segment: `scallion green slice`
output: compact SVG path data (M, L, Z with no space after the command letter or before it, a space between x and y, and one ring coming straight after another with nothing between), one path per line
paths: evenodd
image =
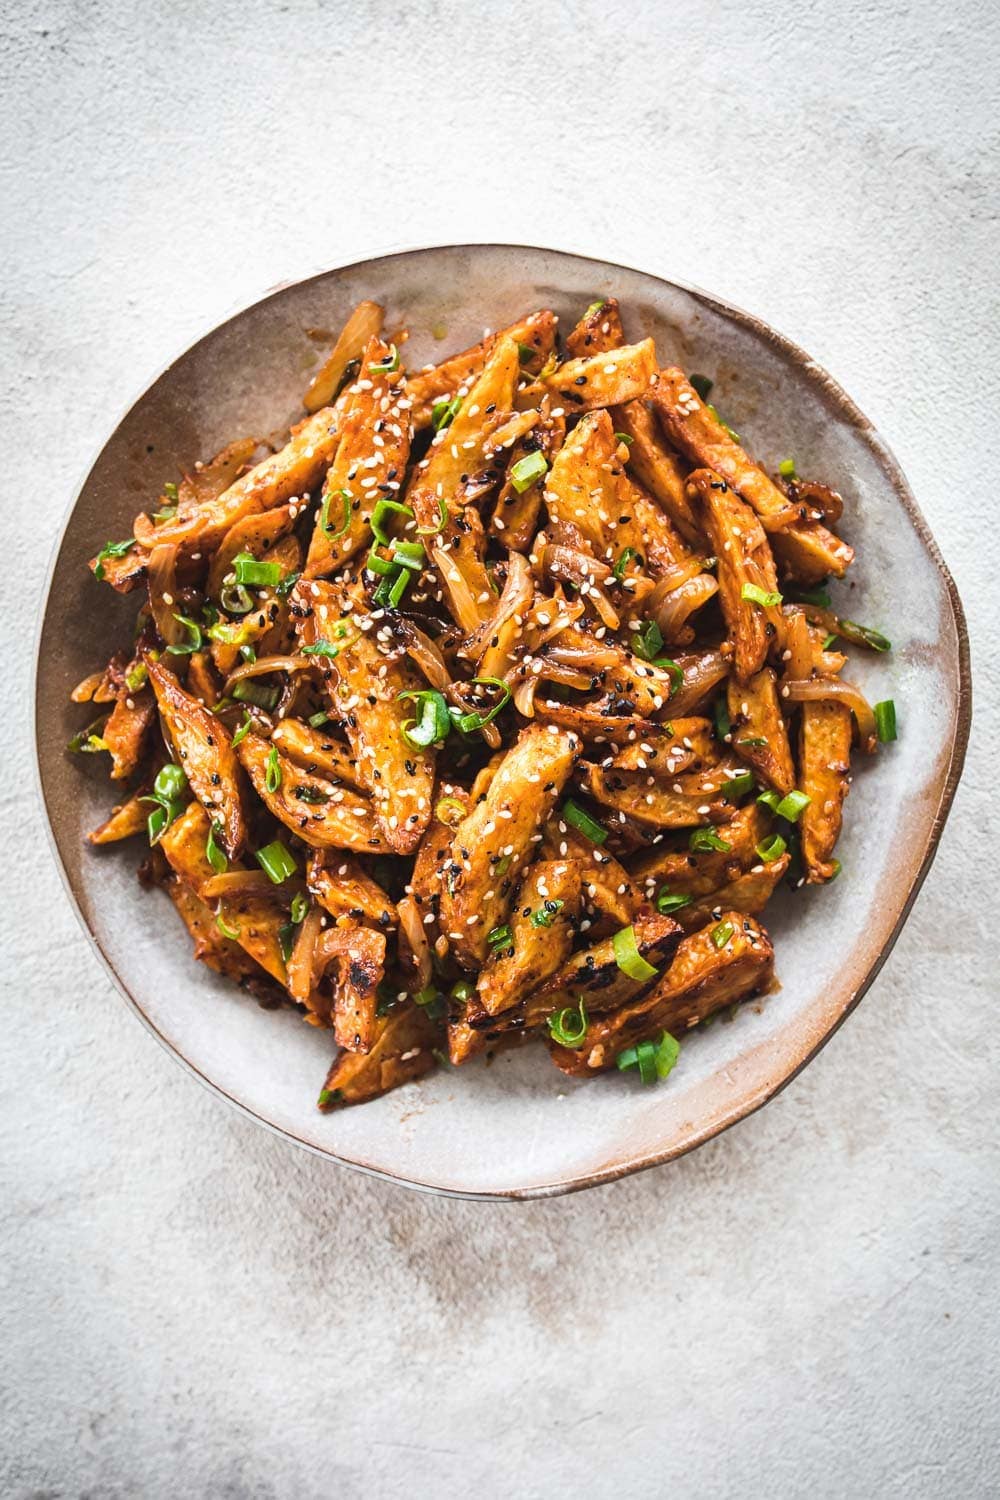
M214 871L219 874L225 873L228 868L228 860L226 854L217 841L222 832L222 825L214 820L210 825L205 847L206 858Z
M461 408L462 399L459 395L449 399L443 399L435 402L432 408L432 425L435 431L441 431L451 425Z
M875 704L873 710L875 719L878 742L887 743L897 740L897 724L894 700L885 700Z
M623 580L630 561L636 560L641 568L643 561L642 555L635 548L626 547L614 565L612 570L614 578L619 582Z
M279 884L296 873L298 866L293 856L280 840L276 840L256 851L256 859L273 883Z
M188 617L175 612L172 617L177 620L189 634L190 639L185 643L168 645L166 649L169 654L178 655L189 655L201 650L203 646L203 637L201 628L198 623Z
M276 585L281 580L282 570L278 563L258 561L249 554L242 553L235 556L232 561L237 584L242 585L267 587Z
M399 699L413 701L418 705L416 718L404 722L401 727L401 733L407 744L414 748L423 749L435 744L442 743L448 736L452 724L447 702L442 693L428 688L427 690L409 690L399 695Z
M742 770L731 777L721 788L723 797L730 801L735 800L744 795L753 788L754 780L753 773L748 770Z
M238 702L251 703L267 711L272 710L277 704L280 698L280 690L276 687L268 687L253 679L245 678L236 683L232 689L232 698Z
M104 562L111 558L118 558L127 554L136 544L134 537L126 540L117 542L107 542L100 550L95 558L94 575L99 582L105 578Z
M756 845L756 853L765 865L776 861L786 852L787 846L785 839L779 834L775 833Z
M327 491L323 498L319 514L320 526L330 539L337 539L348 531L351 523L352 507L352 497L349 491L345 488L338 491ZM335 529L329 518L330 505L335 496L340 498L342 508L340 521Z
M845 639L855 644L863 645L880 653L890 652L892 643L882 633L842 617L838 620L838 633Z
M234 748L240 744L253 727L253 722L249 713L245 711L243 720L234 732L232 738L232 744Z
M720 950L725 947L734 934L734 928L731 922L725 920L718 923L711 931L710 936L714 946Z
M691 904L692 897L686 894L670 892L667 886L663 886L656 899L657 910L663 915L669 915Z
M369 521L370 526L373 534L381 545L389 546L390 536L385 527L385 522L387 518L395 514L401 515L409 519L413 519L414 513L411 507L396 501L383 498L376 503Z
M310 716L307 721L310 727L315 728L319 728L330 722L330 716L324 711L320 711Z
M544 454L537 450L525 455L510 467L509 476L514 489L520 494L527 490L548 472L548 464Z
M169 762L160 769L154 781L153 791L156 797L166 800L172 800L182 795L187 786L187 778L182 768L175 763Z
M689 840L689 847L691 851L696 853L715 852L730 852L731 844L719 836L712 827L702 827L694 830L691 834Z
M529 920L532 926L536 928L550 928L557 913L564 908L565 902L561 899L546 899L541 907L531 912Z
M217 914L215 920L217 928L223 936L232 941L238 940L240 936L240 928L229 925L225 918L221 910Z
M492 929L487 935L487 941L491 949L495 952L509 945L512 939L512 930L509 924L503 924Z
M319 656L334 659L339 656L342 647L336 646L329 640L322 638L309 645L301 647L300 654L304 656Z
M644 982L657 976L657 970L643 958L639 952L634 926L630 925L615 933L613 937L613 950L618 968L636 982Z
M268 793L275 794L280 789L283 777L276 745L272 746L269 752L266 764L265 777L265 786Z
M778 467L778 471L781 476L787 478L794 478L796 473L795 459L791 458L780 460Z
M581 833L594 844L603 845L609 836L608 830L598 822L583 808L572 799L568 797L563 803L559 813L561 819Z
M689 383L703 402L707 402L709 396L714 386L714 381L704 374L694 373L688 376Z
M388 355L383 360L369 363L368 367L369 371L379 373L393 373L399 369L400 365L399 353L395 343L390 343Z
M576 1007L570 1006L554 1013L548 1020L548 1027L551 1036L558 1044L574 1050L579 1048L585 1040L587 1029L587 1017L583 995L581 996Z
M777 607L782 603L782 594L777 591L768 591L753 583L743 583L741 590L741 599L755 603L764 608Z

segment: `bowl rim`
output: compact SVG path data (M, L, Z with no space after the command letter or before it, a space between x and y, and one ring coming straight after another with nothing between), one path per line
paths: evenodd
M956 584L897 459L881 434L834 377L799 345L754 314L694 284L594 254L560 247L487 240L392 246L270 285L261 293L230 306L225 315L155 370L93 450L55 534L38 601L32 657L32 741L34 780L49 846L71 907L93 951L125 1004L173 1059L204 1086L248 1118L289 1142L335 1164L418 1192L472 1201L528 1201L560 1196L599 1186L677 1159L750 1116L779 1094L818 1054L865 996L893 949L935 857L964 766L971 725L972 689L969 634L964 610ZM39 686L44 626L57 564L80 499L103 452L123 422L173 366L231 322L291 288L340 272L361 270L370 263L442 251L511 250L588 261L607 270L630 272L684 293L751 332L818 383L822 391L869 448L880 465L944 585L957 643L957 712L952 728L948 763L937 804L918 865L894 926L863 976L819 1036L792 1050L793 1058L776 1080L734 1102L729 1110L680 1142L632 1159L619 1159L574 1177L531 1186L470 1191L421 1180L336 1153L264 1117L208 1076L159 1030L118 973L83 913L56 839L42 769Z

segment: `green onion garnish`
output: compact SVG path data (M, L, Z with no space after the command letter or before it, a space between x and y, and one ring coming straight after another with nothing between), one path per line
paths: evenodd
M399 695L399 699L416 701L417 707L417 718L405 721L401 726L401 734L410 747L422 749L443 742L450 732L451 720L447 702L442 694L434 689L407 691Z
M235 941L239 939L240 935L240 928L229 926L221 911L216 915L216 925L220 933L229 940Z
M838 638L836 633L830 632L824 639L821 649L825 652L830 651L835 644Z
M426 560L426 554L422 543L418 541L409 541L397 539L393 539L392 546L393 557L399 565L417 572L421 571Z
M338 491L329 491L324 495L319 514L320 527L332 539L338 538L347 532L351 524L352 504L352 497L347 489L342 489ZM342 504L341 521L335 530L329 518L329 508L334 495L339 495Z
M108 745L98 732L107 722L108 715L101 715L85 728L72 737L67 746L67 750L73 753L96 753L109 750Z
M616 962L619 969L636 982L644 982L657 976L657 970L644 959L639 952L634 926L630 925L613 934L613 948Z
M277 704L280 698L280 689L273 687L268 687L254 680L248 679L242 679L233 686L231 694L234 700L246 703L251 703L267 711L272 710Z
M645 624L641 631L633 634L632 639L632 648L635 654L647 661L652 661L663 646L663 637L659 626L654 619Z
M756 845L756 852L763 863L767 864L777 861L785 853L787 846L785 839L779 834L774 834Z
M508 923L494 928L487 934L487 941L494 952L509 945L512 939L512 929Z
M148 673L145 663L140 661L125 674L125 682L130 692L137 692L147 683Z
M878 652L883 653L891 650L891 642L880 632L847 619L840 618L838 623L839 627L838 633L845 639L855 644L865 645Z
M310 727L315 728L319 728L326 724L330 721L330 715L323 711L320 711L310 716L307 722Z
M768 742L767 738L762 736L749 737L741 738L736 741L737 745L743 747L749 747L753 748L766 746Z
M390 537L384 526L385 519L394 514L399 514L413 520L414 513L412 508L399 502L383 498L376 503L369 522L373 534L382 545L389 545Z
M295 585L301 577L301 573L297 571L293 571L285 576L276 586L276 594L282 600L286 599Z
M740 439L739 434L730 426L725 422L715 406L708 402L707 409L734 442L739 443Z
M289 961L295 946L296 936L295 925L289 921L278 928L277 936L282 957L285 963Z
M255 852L257 861L273 883L279 884L296 873L298 867L295 859L280 840L276 840Z
M531 912L529 920L532 926L536 928L551 928L555 915L564 907L565 903L562 899L546 899L543 906Z
M234 748L238 746L250 731L253 727L253 722L248 712L244 710L244 719L234 732L232 738L232 744Z
M159 771L154 782L154 793L157 797L168 800L175 799L183 793L187 786L187 778L182 768L174 763L167 763Z
M780 460L778 467L779 474L783 477L790 478L794 478L796 471L794 458Z
M603 846L609 835L607 829L594 819L578 804L573 799L567 798L561 806L559 817L574 828L595 844Z
M501 690L501 695L497 703L488 711L473 710L463 714L456 708L452 708L448 711L461 733L468 734L480 730L493 721L511 699L511 691L509 685L501 679L483 676L470 679L471 684L495 687Z
M173 501L177 501L179 497L179 492L177 484L172 482L166 482L163 486L163 494Z
M290 908L290 919L293 924L298 925L303 921L309 910L309 902L306 896L301 892L296 892L291 901Z
M228 868L228 860L224 851L217 842L217 838L223 830L220 823L213 821L210 825L205 847L206 858L214 871L219 874L225 873Z
M240 584L228 584L221 589L219 597L222 607L228 614L239 616L245 615L255 608L254 600L246 588ZM219 639L225 638L218 634L217 627L213 627L209 632L212 638Z
M105 576L104 561L110 558L117 558L125 555L136 545L134 537L118 542L107 542L98 553L95 560L94 575L96 579L103 580Z
M272 794L276 793L280 788L283 778L278 755L277 747L272 746L267 759L265 774L265 786L267 791Z
M742 599L755 603L765 608L776 607L782 603L782 593L775 591L768 591L753 583L743 583L741 591Z
M250 643L246 643L239 646L239 654L243 661L249 664L255 663L257 658L255 649Z
M606 299L598 299L589 304L583 317L588 318L603 308L606 304Z
M548 472L548 464L546 458L539 450L523 455L510 469L509 476L514 489L520 494L527 490Z
M399 369L400 363L398 349L394 343L389 344L389 353L383 360L369 363L368 368L370 372L393 373Z
M255 586L275 586L280 580L283 571L278 563L258 561L249 554L241 553L234 557L232 561L237 584Z
M342 648L334 644L325 638L321 638L312 644L301 648L300 654L306 656L320 656L333 659L338 657Z
M732 846L718 835L712 827L702 827L694 830L689 839L689 847L691 851L696 853L715 852L729 852Z
M366 559L366 568L371 572L383 578L395 576L397 569L394 563L381 557L377 550L380 545L376 539L372 544Z
M560 1045L573 1049L579 1048L585 1040L587 1029L587 1018L584 999L581 995L577 1007L569 1006L553 1014L548 1020L548 1026L551 1037Z
M534 346L518 341L517 346L519 357L519 361L521 364L525 363L535 356L536 350Z
M695 373L688 377L689 383L703 402L707 402L709 396L714 386L714 381L710 378L702 374Z
M614 578L619 582L623 580L629 561L636 560L641 568L643 561L642 555L634 548L626 547L616 562L612 570Z
M615 432L614 436L616 443L624 444L628 447L632 446L634 439L633 437L623 432Z
M432 425L435 431L440 431L450 426L461 408L462 400L461 396L456 396L451 399L443 399L435 402L432 409Z
M726 695L722 694L717 698L714 707L714 722L716 737L720 742L724 742L731 733L731 722Z
M675 1065L679 1056L680 1045L670 1033L664 1031L657 1042L644 1041L623 1050L616 1059L617 1069L624 1071L634 1067L638 1068L641 1080L645 1084L652 1083L657 1078L666 1078Z
M691 904L693 898L689 895L678 893L671 893L665 885L660 891L656 899L657 910L664 915L669 915Z
M897 724L894 700L885 700L875 704L873 710L875 719L878 742L887 743L897 740Z
M748 770L742 770L731 777L722 787L722 795L727 800L734 800L742 796L752 788L754 781L753 773Z
M794 788L790 793L783 797L772 791L762 793L757 799L758 803L767 806L778 816L792 823L797 822L803 810L811 801L810 796Z
M417 527L417 535L437 535L446 527L449 517L449 511L447 503L442 495L437 497L439 515L437 525L430 527Z
M715 947L720 950L727 944L732 937L734 932L733 924L728 921L721 921L710 932L711 939Z
M180 655L189 655L202 649L203 643L203 637L201 628L196 622L185 616L175 612L173 616L190 634L190 640L184 644L168 645L166 649L169 654Z
M394 608L399 605L410 583L411 572L402 566L388 590L388 604Z
M468 1003L475 996L475 987L471 982L464 980L459 980L452 987L450 993L452 998L458 1003L463 1005Z

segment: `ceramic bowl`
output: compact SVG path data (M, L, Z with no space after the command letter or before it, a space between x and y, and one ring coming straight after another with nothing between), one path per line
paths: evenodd
M678 1156L750 1113L775 1094L820 1048L868 988L897 936L933 855L961 768L971 710L966 635L957 593L904 478L882 440L838 385L802 351L761 322L705 293L607 262L538 248L484 245L423 249L371 259L279 288L209 333L166 369L125 415L95 461L70 514L54 563L40 632L36 695L37 748L42 790L59 861L78 914L125 999L158 1039L213 1090L286 1137L334 1161L425 1189L473 1197L534 1197L596 1184ZM845 872L830 888L783 893L767 910L781 987L763 1002L688 1038L669 1084L643 1089L629 1073L576 1084L553 1069L540 1045L434 1075L362 1107L323 1117L314 1107L331 1052L331 1040L290 1013L267 1012L192 960L189 942L165 897L138 888L136 842L96 851L84 841L114 800L102 767L63 749L82 718L68 691L128 637L136 606L94 582L84 563L107 539L129 534L132 517L180 469L239 435L278 433L301 415L301 392L323 349L315 330L336 330L357 301L374 297L411 330L407 359L418 367L533 308L552 306L566 329L589 301L612 293L621 300L628 337L654 335L660 358L715 377L715 399L753 452L771 467L787 454L844 493L846 534L858 552L845 592L851 616L885 630L895 645L889 657L853 651L850 673L874 699L894 697L900 716L900 740L856 771L838 852Z

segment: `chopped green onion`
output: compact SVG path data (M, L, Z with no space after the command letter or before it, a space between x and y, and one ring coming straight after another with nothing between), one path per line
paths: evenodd
M703 402L707 402L709 396L714 386L714 381L705 375L696 373L688 377L689 383Z
M891 650L891 642L881 633L873 629L841 617L838 622L838 633L845 639L855 644L865 645L878 652L883 653Z
M734 442L739 443L740 439L739 434L725 422L715 406L708 402L707 409Z
M296 873L298 867L295 859L280 840L276 840L257 851L256 856L257 861L273 883L279 884Z
M422 543L418 541L407 541L398 539L393 539L392 546L393 556L398 565L417 572L421 571L426 560L426 554Z
M522 364L533 358L537 351L534 346L518 341L517 346L519 357L519 362Z
M392 373L398 370L400 366L399 352L394 342L389 344L389 353L383 360L369 363L368 368L370 372Z
M420 1006L428 1006L432 1004L439 998L440 992L434 985L429 985L414 993L412 997L416 1004Z
M435 431L440 431L450 426L461 408L462 402L462 397L457 395L451 399L443 399L434 403L432 410L432 425Z
M231 584L223 587L220 592L219 599L224 610L231 615L242 616L247 614L256 607L254 601L245 586L238 584ZM222 638L216 634L212 638Z
M713 852L729 852L732 846L718 835L713 828L709 827L694 829L689 839L689 847L691 851L696 853Z
M369 520L369 524L373 534L382 545L389 545L390 537L384 526L385 518L397 513L413 520L414 513L411 507L396 501L382 498L376 504Z
M640 631L632 635L632 648L635 654L647 661L652 661L663 646L663 637L659 625L655 620L650 620Z
M635 560L642 566L643 560L642 556L635 548L626 547L616 562L612 570L614 578L619 582L623 580L629 562Z
M639 952L634 926L630 925L613 934L613 950L618 968L636 982L644 982L656 976L657 970L644 959Z
M292 899L290 906L290 919L293 924L298 925L303 921L309 910L309 902L306 896L301 892L296 892Z
M310 727L315 728L319 728L330 722L330 716L324 711L320 711L310 716L307 722Z
M381 557L377 550L379 543L374 540L366 559L366 568L371 572L383 578L394 577L397 570L396 564Z
M317 1101L319 1107L324 1108L329 1105L334 1105L340 1102L342 1097L342 1093L340 1089L328 1090L324 1088L319 1095Z
M606 305L606 299L598 299L589 304L583 317L588 318L601 309Z
M234 748L238 746L250 731L253 727L253 722L249 714L245 709L244 714L244 719L234 732L232 738L232 744Z
M274 586L280 581L282 572L279 563L258 561L249 554L241 553L234 557L232 561L237 584L255 586Z
M324 495L319 514L319 520L322 530L332 539L338 538L347 532L351 524L352 504L352 497L347 489L342 489L338 491L329 491ZM331 501L336 493L340 496L342 504L341 522L335 530L329 519L329 509Z
M676 692L683 682L683 670L678 663L669 657L658 656L653 658L651 664L663 671L667 672L670 679L670 695Z
M281 925L278 929L277 935L282 958L286 964L290 959L296 942L296 932L294 924L289 922Z
M155 779L153 789L156 797L166 800L173 800L180 796L187 787L187 778L182 768L175 763L169 762L160 769Z
M624 1071L634 1067L638 1068L641 1080L646 1085L658 1079L667 1077L675 1065L679 1056L680 1045L670 1033L664 1031L657 1042L646 1040L623 1050L616 1059L617 1069Z
M169 654L180 655L189 655L202 649L203 643L203 637L201 628L196 622L185 616L175 612L173 616L190 634L190 639L186 644L168 645L166 649Z
M179 497L178 485L172 482L166 482L163 486L163 492L170 500L177 501Z
M832 872L824 883L827 884L832 883L840 874L842 870L842 864L838 859L831 860Z
M228 868L228 860L224 851L217 842L217 838L222 832L222 825L214 820L210 825L205 847L206 858L214 871L220 874L225 872Z
M830 651L835 644L838 638L836 633L830 632L825 638L822 644L822 650L825 652Z
M402 566L388 590L388 604L394 608L399 605L410 583L411 572Z
M245 643L239 647L239 654L245 663L250 664L255 663L257 658L255 649L251 644Z
M512 939L512 929L508 923L494 928L487 934L487 941L494 952L509 945Z
M497 861L491 873L497 877L503 877L509 871L512 861L510 855L505 855Z
M723 785L722 790L723 797L727 800L734 800L742 796L752 788L754 781L753 773L749 770L742 770L734 775Z
M581 996L576 1007L570 1006L554 1013L548 1020L548 1026L551 1037L560 1045L573 1049L579 1048L586 1038L587 1026L587 1017L583 995Z
M669 915L691 904L693 898L689 895L678 893L671 893L665 885L658 894L656 903L658 911L663 915Z
M785 839L779 834L774 834L756 845L756 852L763 863L767 864L777 861L785 853L787 846Z
M716 737L721 742L725 742L731 734L731 721L728 708L727 696L723 693L716 700L714 707L714 722Z
M562 805L559 815L565 822L575 828L594 844L603 845L609 836L607 829L589 815L584 808L568 797Z
M781 799L775 809L777 815L793 823L797 822L802 812L811 802L811 797L797 789L793 790Z
M885 700L875 704L873 709L878 740L882 743L888 743L897 740L897 724L894 700Z
M796 473L795 460L791 458L780 460L778 467L779 474L783 477L790 478L794 478Z
M251 703L267 711L272 710L278 703L280 696L280 689L273 687L268 687L252 679L242 679L233 686L232 691L232 698L238 702Z
M620 444L624 443L627 447L631 447L634 442L634 438L631 436L623 432L615 432L614 435L615 441Z
M312 805L324 804L330 800L330 795L318 788L305 784L300 784L293 788L293 795L300 800Z
M267 760L265 774L265 786L267 791L272 794L276 793L280 788L283 779L277 747L272 745Z
M148 681L148 672L145 663L140 661L125 674L125 683L131 693L138 692Z
M148 841L151 847L157 844L171 821L169 808L159 805L147 817L147 827Z
M417 717L404 722L401 727L401 733L407 744L414 748L422 749L444 741L450 733L451 721L447 703L442 693L432 689L422 690L410 690L399 695L399 700L414 700L417 705Z
M73 753L95 753L109 750L107 743L96 731L103 728L107 721L108 715L101 715L88 726L72 737L67 746L67 750Z
M655 1065L658 1078L666 1078L678 1061L680 1050L680 1043L670 1033L665 1031L656 1047Z
M734 934L734 928L732 923L728 921L721 921L713 928L710 934L711 939L715 947L720 950L727 944Z
M107 542L98 553L95 560L94 575L97 580L103 580L105 576L104 561L110 558L117 558L125 555L136 545L134 537L118 542Z
M812 590L795 588L787 589L785 596L791 601L821 608L829 608L831 603L831 596L825 588L817 588Z
M474 996L476 992L475 987L471 982L464 980L459 980L452 987L450 993L452 998L460 1004L467 1004Z
M777 591L768 591L753 583L743 583L741 591L741 598L748 601L755 603L764 608L776 607L782 603L782 594Z
M342 647L333 645L329 640L322 638L312 644L301 648L300 654L304 656L320 656L333 659L339 656Z
M437 524L432 527L417 527L417 535L437 535L446 527L449 517L449 511L447 503L442 496L438 496L438 504L439 516Z
M552 926L554 918L565 905L564 899L546 899L541 907L531 912L529 920L532 926L536 928L548 928Z
M282 600L286 599L302 575L299 571L293 571L285 576L276 587L276 594Z
M471 684L495 687L501 689L501 696L497 703L488 711L475 710L462 714L455 708L448 710L461 733L467 734L480 730L493 721L511 699L511 691L509 685L501 679L490 677L476 677L470 680Z
M656 1050L653 1041L645 1040L636 1045L636 1060L641 1082L645 1085L653 1083L657 1077L655 1064Z
M510 468L509 475L512 485L519 494L527 490L548 472L548 464L544 454L537 450L523 456Z
M763 736L739 738L736 742L738 746L755 748L765 746L768 744L767 738Z
M434 812L436 820L450 827L454 827L465 818L466 812L465 804L457 797L447 796L439 799L435 806Z
M219 931L223 936L232 941L238 940L240 936L240 928L229 926L221 911L216 916L216 925Z

